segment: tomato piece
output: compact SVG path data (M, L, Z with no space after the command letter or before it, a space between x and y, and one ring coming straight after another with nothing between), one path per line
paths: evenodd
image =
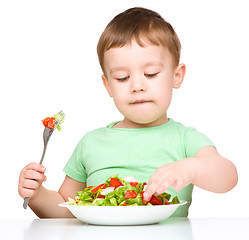
M110 181L110 186L108 187L114 187L115 189L120 186L124 186L123 185L119 180L115 178L111 178Z
M149 203L151 203L153 205L162 205L162 202L159 198L154 195L152 195L151 200L150 198Z
M42 122L45 128L46 127L47 127L49 119L49 117L45 118L42 120Z
M139 182L130 182L130 185L133 187L137 187L138 183Z
M133 190L127 190L124 196L124 199L136 198L137 197L137 193Z
M145 201L143 195L144 191L142 191L141 194L142 194L142 198L143 204L148 204L149 203L153 205L162 205L162 203L161 198L160 200L157 196L153 195L152 196L150 200L149 201ZM168 204L167 198L165 201L165 204Z
M123 204L122 206L127 206L126 202L124 203Z
M91 190L92 193L96 193L99 189L104 189L108 186L107 185L106 183L102 184L101 184L97 186Z
M52 117L48 117L44 119L43 118L42 122L44 126L45 127L49 127L47 128L53 129L55 126L54 120L56 120Z
M55 127L54 119L55 120L53 117L51 117L48 122L48 126L47 127L51 129L54 129Z

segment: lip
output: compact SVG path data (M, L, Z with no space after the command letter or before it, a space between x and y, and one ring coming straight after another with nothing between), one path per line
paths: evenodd
M144 103L153 102L151 100L139 99L137 100L136 100L130 104L139 104Z

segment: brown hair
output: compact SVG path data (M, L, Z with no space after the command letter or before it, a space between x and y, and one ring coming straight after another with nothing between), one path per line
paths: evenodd
M148 41L148 43L155 45L161 45L167 48L171 54L173 62L174 67L178 66L180 59L181 45L179 39L172 26L167 22L157 13L151 10L138 7L134 7L136 8L131 8L119 14L115 17L110 22L105 29L100 38L97 47L97 51L100 65L104 73L104 52L112 48L122 47L127 44L129 44L134 38L141 47L145 47L145 42L142 41Z

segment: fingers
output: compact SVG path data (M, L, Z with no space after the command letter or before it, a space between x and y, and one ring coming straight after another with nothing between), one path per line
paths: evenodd
M46 176L42 173L34 170L26 170L25 172L24 170L23 177L25 179L29 179L39 181L44 181L46 180Z
M31 163L27 165L24 169L28 170L32 170L43 173L45 172L46 168L42 165L38 163Z
M153 181L153 179L149 181L148 187L146 189L143 195L145 201L149 201L152 195L155 194L161 194L167 190L170 187L175 185L175 179L171 177L168 177L161 180L157 179Z
M33 180L25 179L23 183L23 187L29 189L35 189L39 187L39 183L37 181Z
M177 192L191 183L193 179L193 173L192 169L186 168L186 159L184 159L177 161L173 162L163 165L156 169L156 170L150 179L147 187L143 195L145 201L149 201L152 195L155 194L161 194L169 189L170 187L174 187L175 191Z
M37 163L30 163L23 169L20 175L20 181L26 183L28 183L24 180L31 180L36 181L40 184L44 181L46 180L46 176L44 175L45 169L46 171L45 167Z
M32 197L35 193L37 189L38 189L40 185L37 181L33 180L24 180L22 185L19 191L20 194L23 198L28 197Z
M46 171L45 167L37 163L31 163L24 167L20 174L19 178L19 182L18 189L20 196L24 198L27 197L32 197L37 191L43 182L47 179L45 175L44 176L45 169Z
M149 183L143 195L145 201L149 201L152 195L155 194L161 194L166 191L171 187L174 187L174 189L177 193L179 191L184 187L188 185L183 181L180 179L179 179L172 177L168 177L161 181L156 181Z

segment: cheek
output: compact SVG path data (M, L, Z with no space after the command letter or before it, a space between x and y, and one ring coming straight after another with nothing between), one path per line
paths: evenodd
M159 87L161 88L158 88L157 93L158 99L160 102L160 103L164 104L169 105L170 102L172 97L172 93L173 89L171 84L164 84Z
M111 91L113 95L113 99L114 98L118 100L122 100L126 98L127 98L127 86L126 86L123 84L119 84L113 83L111 86Z
M112 89L113 99L114 101L116 106L125 102L127 98L127 94L125 94L125 91L121 89L114 88Z
M166 105L168 106L171 101L172 97L172 91L169 91L165 92L163 94L159 95L159 100L161 104L165 106Z

